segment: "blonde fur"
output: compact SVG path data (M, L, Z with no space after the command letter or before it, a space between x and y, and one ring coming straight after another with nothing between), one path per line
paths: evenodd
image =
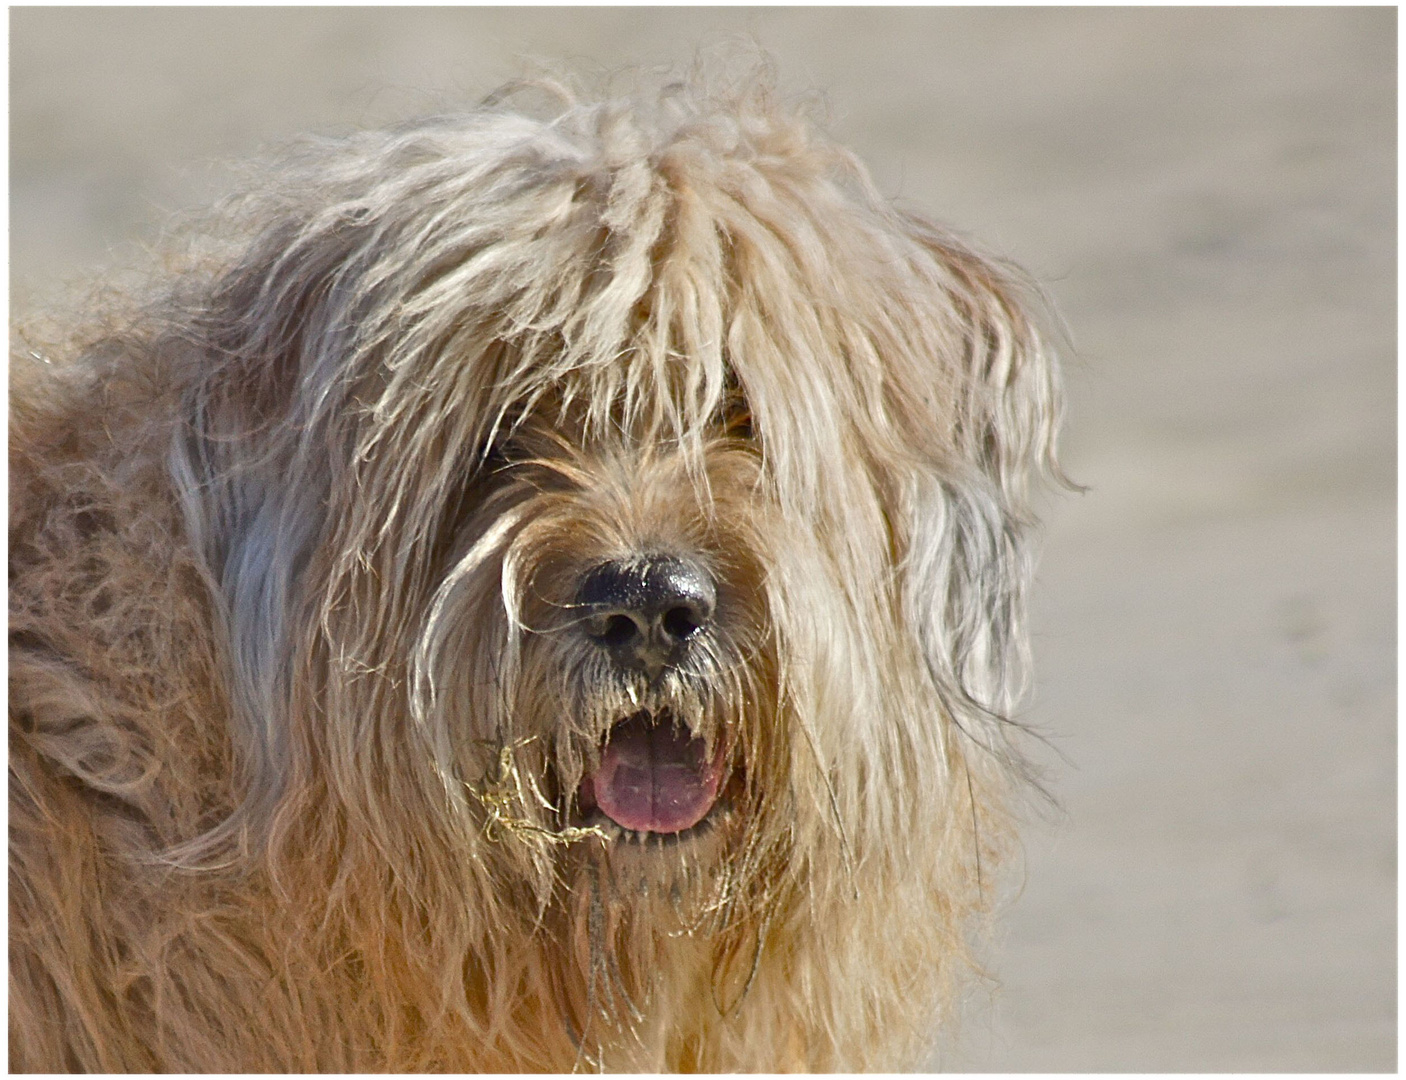
M1031 570L1028 478L1051 470L1058 413L1057 375L1021 276L878 195L862 166L756 80L730 91L689 83L592 104L566 94L544 117L513 110L514 90L471 112L304 146L268 170L161 292L55 355L22 348L13 361L11 492L11 1067L17 1070L737 1070L905 1068L918 1064L971 962L969 936L990 905L1011 837L1008 806L1025 779L1011 721L1024 683L1023 596ZM730 758L731 788L701 836L640 841L580 820L572 793L598 761L610 723L637 708L663 709ZM577 633L572 590L592 564L654 552L687 554L718 583L717 617L687 663L650 683L608 669Z

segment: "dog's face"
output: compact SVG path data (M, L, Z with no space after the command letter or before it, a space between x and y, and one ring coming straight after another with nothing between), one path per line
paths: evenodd
M694 112L676 102L644 121L616 105L574 109L546 124L495 111L403 130L316 162L254 213L263 231L217 283L206 319L215 350L188 412L199 418L172 457L188 484L186 516L224 596L249 819L289 846L287 804L344 817L404 879L478 891L476 920L575 911L592 971L618 925L648 923L636 953L672 934L728 950L789 912L912 881L912 903L955 912L983 853L978 822L1012 760L1002 729L1021 683L1021 601L1027 573L1025 477L1049 462L1057 416L1054 374L1013 277L935 227L884 204L850 156L754 102ZM440 936L464 932L435 911Z
M419 672L426 705L463 718L457 770L500 786L509 779L536 789L526 805L516 799L498 807L502 827L552 832L604 850L626 849L636 862L675 848L715 850L738 816L755 816L762 795L747 782L777 713L776 647L766 598L768 505L761 492L761 456L741 396L735 393L691 453L617 430L599 440L557 403L515 420L490 449L449 530L452 539L419 644Z

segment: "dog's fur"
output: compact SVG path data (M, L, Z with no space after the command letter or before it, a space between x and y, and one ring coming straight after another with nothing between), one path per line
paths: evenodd
M1011 719L1024 680L1023 595L1030 572L1029 478L1052 471L1058 380L1021 276L879 197L861 166L758 82L728 93L675 85L656 96L561 106L538 120L496 99L475 112L302 147L262 176L250 198L219 211L220 237L193 245L162 288L67 346L22 345L12 363L10 1059L15 1070L700 1070L889 1068L917 1065L971 961L969 938L1011 842L1009 799L1025 783ZM582 793L614 724L638 709L682 727L726 763L726 789L703 826L675 838L632 835L588 813ZM685 658L653 679L613 666L582 630L576 594L592 566L664 554L689 560L717 584L716 613Z

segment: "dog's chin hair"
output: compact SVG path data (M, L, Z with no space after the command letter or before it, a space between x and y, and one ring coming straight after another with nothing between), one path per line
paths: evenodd
M880 196L856 158L787 110L763 78L717 90L696 79L641 101L566 102L548 121L516 114L506 103L301 148L220 213L229 247L211 246L145 309L121 310L54 364L14 358L11 478L11 1067L108 1071L744 1070L906 1068L916 1064L975 962L972 941L998 900L1013 841L1012 803L1032 775L1021 754L1033 481L1053 475L1061 390L1038 297L1020 274ZM685 769L678 817L643 819L664 828L707 815L676 835L639 834L579 812L615 728L644 714L726 752L724 784L655 731L646 745ZM583 630L595 568L682 566L708 615L658 653L618 655Z

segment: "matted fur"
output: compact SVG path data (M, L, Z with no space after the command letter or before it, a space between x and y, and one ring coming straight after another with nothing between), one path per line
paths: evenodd
M1010 842L1008 802L1024 778L1010 723L1023 684L1023 595L1030 572L1028 478L1052 468L1058 381L1019 275L878 196L860 164L757 82L729 92L684 85L596 104L563 97L545 118L513 110L509 93L472 112L304 146L268 170L154 298L117 307L101 330L51 352L23 347L14 360L11 468L11 1067L20 1070L734 1070L898 1068L917 1065L970 961L969 942ZM733 781L706 827L666 845L583 823L574 795L611 723L644 703L726 751ZM591 565L653 553L686 554L717 581L717 616L687 663L651 684L613 670L583 640L570 597Z

